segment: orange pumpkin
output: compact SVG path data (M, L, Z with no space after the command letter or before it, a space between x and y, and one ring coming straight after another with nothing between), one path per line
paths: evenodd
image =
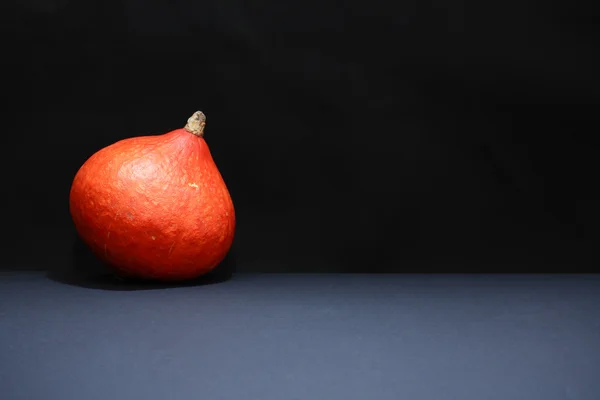
M122 140L106 147L93 154L81 167L74 178L70 193L70 211L77 232L97 257L117 272L119 276L168 281L193 279L211 271L225 258L233 242L236 221L233 203L226 185L214 161L203 135L206 118L199 110L188 121L185 127L160 135L135 137Z

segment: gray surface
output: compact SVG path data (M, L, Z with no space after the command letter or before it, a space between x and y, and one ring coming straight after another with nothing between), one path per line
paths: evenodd
M102 290L73 286L53 281L40 274L24 273L0 274L0 386L3 400L188 399L332 400L465 399L507 400L600 399L600 279L596 276L487 276L315 275L239 275L226 282L206 286L130 291Z

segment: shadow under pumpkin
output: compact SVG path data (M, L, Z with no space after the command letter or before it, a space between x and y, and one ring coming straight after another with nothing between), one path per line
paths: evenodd
M212 271L196 279L178 282L161 282L148 280L117 277L111 269L95 256L79 236L74 235L71 260L64 265L48 271L48 278L61 283L76 286L109 290L147 290L174 287L196 286L219 283L231 279L235 270L235 243L223 261Z

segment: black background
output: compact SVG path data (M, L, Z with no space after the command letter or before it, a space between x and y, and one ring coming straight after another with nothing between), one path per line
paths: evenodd
M568 272L594 264L600 217L596 192L600 79L598 75L598 5L573 2L535 4L529 0L477 1L254 1L228 0L116 1L20 0L2 14L4 125L1 137L2 264L3 268L41 269L73 263L74 232L68 210L68 192L74 175L85 159L101 148L125 137L164 133L182 126L197 108L207 113L206 139L228 186L237 209L238 227L231 259L237 271L328 271L373 272L443 269L512 270L558 267Z

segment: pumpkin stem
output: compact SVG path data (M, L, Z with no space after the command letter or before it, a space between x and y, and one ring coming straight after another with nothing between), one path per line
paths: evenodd
M206 121L206 117L201 111L197 111L188 119L187 123L184 128L187 131L199 137L203 137L203 133Z

